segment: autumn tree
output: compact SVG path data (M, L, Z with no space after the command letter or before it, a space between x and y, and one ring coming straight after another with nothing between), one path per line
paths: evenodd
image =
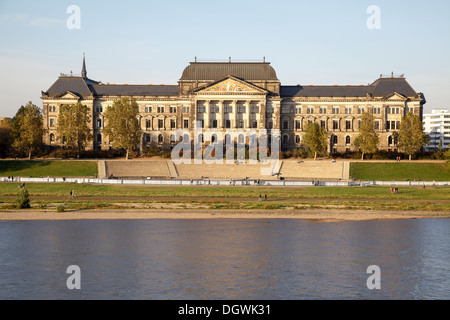
M318 159L316 154L326 152L328 143L328 138L326 130L317 123L307 123L305 127L305 134L303 138L303 141L305 145L310 151L314 153L314 160Z
M80 153L85 147L86 145L92 138L91 130L89 125L90 121L89 108L81 103L61 105L58 119L57 128L57 132L60 138L63 139L64 143L71 148L77 153L77 157L79 157Z
M8 118L6 118L0 121L0 156L3 156L2 157L7 155L12 145L13 141L11 134L12 128L12 119Z
M41 148L44 131L42 112L40 108L35 105L30 101L25 106L21 106L13 119L11 135L13 139L13 148L26 151L30 160L31 158L32 152Z
M415 115L409 112L402 118L398 138L398 147L404 152L409 155L409 159L411 161L412 155L420 151L423 146L429 142L429 137L424 133L422 121L421 121L419 116Z
M364 155L367 153L373 153L377 151L377 147L379 143L379 137L374 128L374 118L372 113L366 112L362 114L361 120L361 124L359 130L359 134L354 141L354 145L361 150L362 156L361 160L364 160Z
M112 143L113 148L126 150L126 158L129 159L129 152L133 150L138 145L141 135L140 124L138 118L139 107L135 99L126 97L114 102L114 104L105 111L105 125L103 132L109 139Z

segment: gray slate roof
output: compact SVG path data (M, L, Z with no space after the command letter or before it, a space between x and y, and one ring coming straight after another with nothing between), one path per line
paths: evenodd
M247 81L256 80L278 80L275 70L270 65L270 63L211 63L197 62L193 63L191 62L189 66L184 69L180 80L196 80L213 81L224 78L228 76L233 76Z
M161 96L159 95L168 96L178 96L178 85L93 85L92 88L95 94L99 96L103 95L108 96L114 95L121 96Z
M395 92L407 97L417 97L417 93L408 83L404 78L381 78L370 85L366 86L281 86L280 91L281 97L365 97L368 93L374 97L385 97Z
M91 95L91 91L88 84L98 83L97 82L87 79L80 77L68 77L62 76L46 91L50 96L54 96L65 92L70 91L77 94L81 96L87 96Z

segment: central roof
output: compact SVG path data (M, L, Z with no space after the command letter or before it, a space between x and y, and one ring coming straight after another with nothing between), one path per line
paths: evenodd
M228 76L233 76L247 81L258 80L278 81L278 79L275 70L269 65L271 64L266 62L260 63L240 63L230 62L226 63L214 62L191 62L189 66L185 68L180 81L186 80L213 81L224 78Z

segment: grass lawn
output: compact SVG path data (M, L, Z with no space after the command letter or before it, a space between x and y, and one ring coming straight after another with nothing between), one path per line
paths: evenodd
M450 181L450 168L445 163L408 163L404 162L396 163L378 163L368 162L366 163L358 162L356 163L351 163L350 168L350 176L355 179L359 180L382 181L402 181L406 180L437 181Z
M37 177L78 177L85 176L92 177L97 175L97 161L66 161L26 160L21 161L7 160L0 161L0 176L14 176Z

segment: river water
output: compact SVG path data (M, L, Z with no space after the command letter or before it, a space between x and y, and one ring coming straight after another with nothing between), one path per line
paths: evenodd
M208 219L204 220L96 220L62 221L0 221L0 299L150 299L154 300L193 299L297 300L302 299L450 299L450 219L390 220L356 222L322 223L293 219ZM67 273L67 268L72 265L79 266L81 289L69 290L66 283L71 274ZM369 290L366 283L371 274L367 273L367 267L377 265L381 289Z

